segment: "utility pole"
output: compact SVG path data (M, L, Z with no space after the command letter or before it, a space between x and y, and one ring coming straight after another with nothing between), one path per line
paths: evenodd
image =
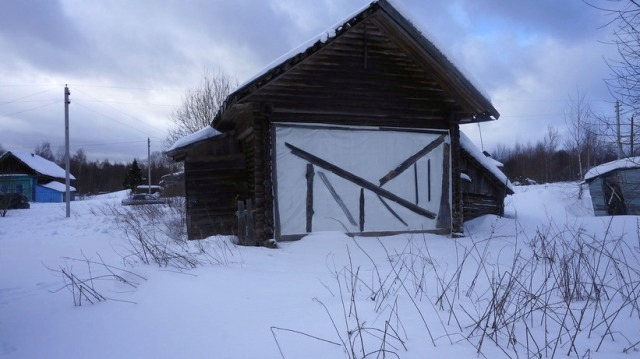
M622 159L623 157L622 146L621 137L620 116L620 105L619 101L616 101L616 117L617 137L617 155L618 159Z
M148 194L151 194L151 168L150 151L150 138L148 138Z
M69 218L70 216L70 162L69 139L69 103L70 105L69 97L70 93L66 84L64 90L65 114L65 184L66 188L65 192L66 206L66 217Z

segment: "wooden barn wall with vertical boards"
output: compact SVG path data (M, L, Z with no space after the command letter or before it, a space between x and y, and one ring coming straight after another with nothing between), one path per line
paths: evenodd
M234 234L236 223L236 201L240 198L245 198L248 194L248 187L245 179L246 169L245 157L239 142L234 138L233 133L228 133L211 140L200 143L190 149L184 161L185 171L185 194L189 239L200 239L216 233Z

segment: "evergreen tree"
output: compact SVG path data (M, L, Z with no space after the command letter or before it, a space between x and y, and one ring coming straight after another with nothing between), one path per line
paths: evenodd
M123 183L123 185L126 189L130 189L134 193L137 186L143 183L142 172L138 164L136 159L134 159L133 163L128 171Z

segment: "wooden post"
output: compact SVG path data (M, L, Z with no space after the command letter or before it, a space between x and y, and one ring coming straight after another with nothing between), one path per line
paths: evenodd
M306 172L307 187L306 208L306 232L311 234L312 230L312 223L314 211L313 208L313 190L314 170L313 165L308 162Z
M450 163L450 145L445 142L443 153L443 168L442 187L439 212L436 221L436 228L451 229L451 216L450 193L450 173L449 169Z
M252 246L256 245L253 213L252 209L253 205L252 200L247 200L245 201L238 201L237 203L238 209L237 213L238 219L238 231L239 245Z
M246 238L246 225L245 206L243 201L238 201L237 203L237 207L238 209L236 215L237 213L238 221L238 233L239 244L244 245Z
M427 193L428 201L431 202L431 159L428 159L427 164Z
M360 193L360 201L359 205L360 209L359 218L359 226L360 232L364 232L365 216L365 203L364 192L364 188L361 188Z
M418 205L419 203L419 193L418 176L417 163L414 163L413 168L414 166L414 176L415 194L415 204Z
M245 219L246 233L245 242L244 244L248 246L256 246L255 235L255 226L253 212L253 203L251 199L246 201Z

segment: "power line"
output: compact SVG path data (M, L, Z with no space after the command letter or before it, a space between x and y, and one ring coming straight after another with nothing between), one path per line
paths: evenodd
M105 114L91 107L81 103L76 100L73 100L75 104L88 110L109 119L127 127L131 129L139 132L144 134L146 136L150 133L147 129L146 131L133 126L131 126L131 124L126 123L115 118ZM151 128L160 131L162 130L160 130L151 126L149 127Z
M27 98L40 94L50 91L54 88L53 87L48 89L40 91L24 96L12 100L6 101L0 101L0 104L9 104L19 102L17 101ZM20 101L21 102L26 102L24 101Z
M139 119L128 114L110 105L105 103L104 105L109 108L113 110L136 121L139 121ZM98 102L101 101L92 96L82 91L78 90L80 93ZM154 128L160 132L164 132L164 130L162 130L154 126L150 125L147 124L148 127Z
M175 107L179 105L175 104L168 104L148 103L138 103L128 102L114 101L94 100L83 100L86 102L109 103L120 104L129 105L150 106L158 106L171 107Z
M53 104L59 102L56 100L51 100L50 102L39 106L30 108L23 110L15 112L2 115L0 115L0 118L7 118L15 115L18 114L31 111L45 107Z
M73 84L74 88L80 87L93 88L104 88L117 89L140 90L149 91L172 92L179 92L181 93L185 91L184 89L170 89L152 88L138 87L116 86L95 85L83 84Z

